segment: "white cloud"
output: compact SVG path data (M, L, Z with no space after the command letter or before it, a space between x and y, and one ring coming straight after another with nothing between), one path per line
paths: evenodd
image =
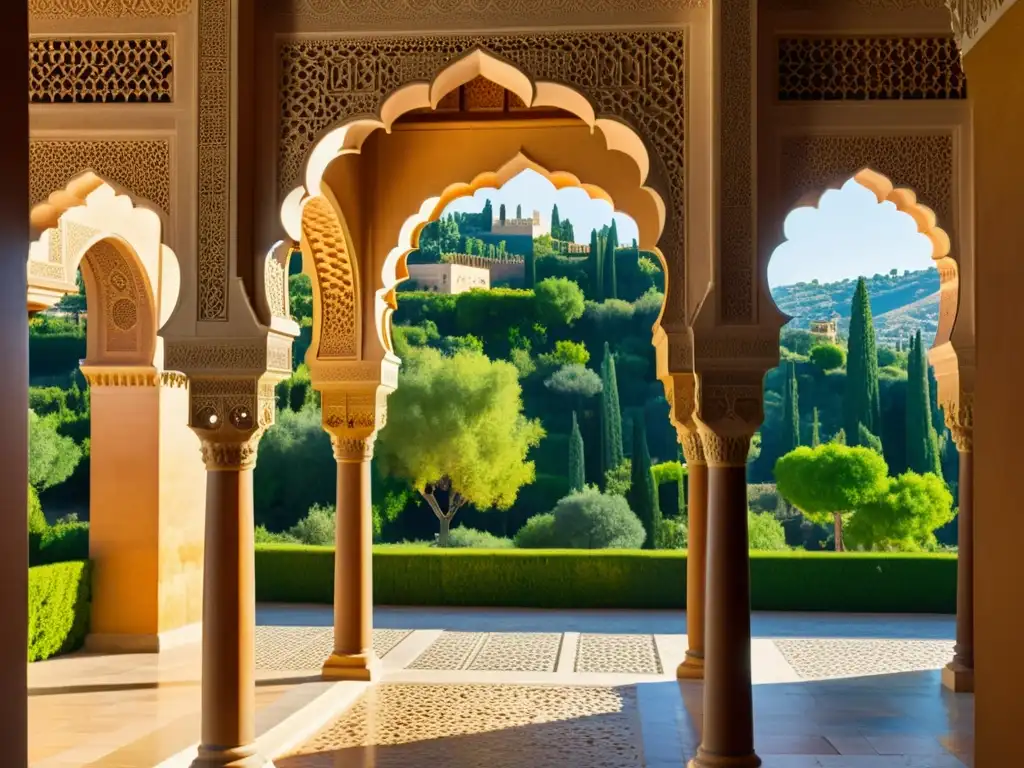
M900 212L889 202L879 203L871 191L851 179L840 189L826 191L817 208L805 207L794 209L783 223L786 241L776 249L768 266L768 282L771 287L809 281L831 282L897 270L921 270L934 266L931 244L927 237L919 233L912 218Z

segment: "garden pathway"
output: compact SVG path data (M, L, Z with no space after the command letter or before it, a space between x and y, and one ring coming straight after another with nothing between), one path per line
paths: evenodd
M316 675L331 646L329 606L259 606L257 619L258 729L281 768L341 766L383 768L443 762L454 768L519 766L680 768L699 742L700 686L675 682L674 669L685 649L685 616L675 612L377 608L374 643L386 669L381 685L323 683ZM758 749L768 768L962 768L971 750L973 697L940 690L938 669L951 655L955 625L953 617L808 614L754 614L752 652ZM196 643L158 656L102 657L79 654L30 666L30 736L33 766L110 768L183 765L198 733L199 649Z

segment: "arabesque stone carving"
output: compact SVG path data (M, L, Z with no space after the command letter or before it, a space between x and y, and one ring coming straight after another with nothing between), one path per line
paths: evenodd
M275 396L275 384L281 377L263 376L258 378L205 378L193 379L190 384L190 425L201 439L203 459L208 470L246 470L255 467L259 439L274 422Z
M959 397L943 404L946 425L950 431L959 452L971 452L973 448L973 394L961 391Z
M358 274L345 231L332 205L326 198L319 196L307 202L303 211L303 238L309 249L316 275L316 290L320 319L316 353L320 359L358 359L360 355L360 315Z
M172 40L168 37L143 38L33 38L30 42L30 65L29 103L171 103L173 99L173 66Z
M71 18L145 18L170 17L184 15L191 10L194 0L29 0L29 13L33 18L60 20Z
M752 437L763 421L763 372L753 371L713 371L698 375L695 419L708 466L745 466Z
M993 16L1001 10L1006 0L945 0L945 6L950 10L951 28L959 46L963 50L970 41L976 38Z

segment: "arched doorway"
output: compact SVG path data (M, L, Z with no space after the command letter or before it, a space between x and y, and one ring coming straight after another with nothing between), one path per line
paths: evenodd
M108 652L151 652L197 636L201 614L205 474L196 437L187 427L188 383L184 375L165 369L159 330L177 303L180 277L176 255L162 243L162 222L158 214L136 203L91 172L86 172L32 211L32 225L40 234L29 248L29 311L39 311L64 293L75 292L75 275L81 267L88 303L86 354L80 368L89 386L91 418L90 454L89 549L93 570L93 601L88 648Z

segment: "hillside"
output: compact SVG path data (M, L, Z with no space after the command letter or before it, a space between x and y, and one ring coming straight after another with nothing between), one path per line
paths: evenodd
M878 339L893 345L899 337L905 338L920 328L925 339L933 337L937 330L939 310L939 272L933 268L896 275L877 275L866 279ZM794 318L787 327L793 329L807 329L811 320L827 320L836 314L841 335L847 333L852 297L857 284L855 278L838 282L830 283L807 282L773 288L772 295L780 309Z

